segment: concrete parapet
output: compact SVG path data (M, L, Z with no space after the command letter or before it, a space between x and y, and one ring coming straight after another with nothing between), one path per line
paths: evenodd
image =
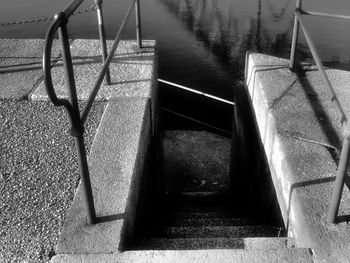
M142 48L138 48L136 41L126 40L122 40L119 44L114 56L109 67L111 76L111 84L107 85L103 83L96 97L96 101L104 101L116 98L134 97L137 98L148 98L151 100L152 122L153 130L155 133L158 115L157 100L158 63L156 49L156 42L152 40L142 40ZM103 65L101 56L102 52L99 40L75 39L71 45L71 54L73 61L73 65L76 88L79 100L87 100L92 90ZM68 98L68 88L64 76L64 71L62 62L57 62L52 69L52 81L58 98ZM43 80L29 98L33 100L49 100ZM107 41L107 47L109 51L113 41Z
M350 214L350 196L348 189L344 189L339 212L340 223L336 225L327 225L326 218L334 181L342 138L340 122L322 79L315 68L309 66L295 73L290 71L287 60L260 54L249 54L247 67L246 85L257 123L261 141L263 145L283 216L290 235L295 237L297 246L313 248L317 262L349 262L350 248L350 228L346 221ZM347 87L350 79L350 72L328 69L326 71L346 113L350 117L350 91Z
M103 222L90 226L86 221L86 212L82 187L79 185L71 207L64 224L56 252L62 254L91 253L115 253L123 247L122 243L132 232L134 222L139 189L146 157L148 153L151 139L150 126L150 108L148 99L121 98L109 101L93 143L89 159L90 173L97 217Z
M143 41L143 46L140 50L137 46L136 41L121 41L118 46L115 55L110 64L111 80L111 85L107 85L103 84L96 97L96 100L106 100L121 97L143 97L150 98L152 94L152 85L154 80L154 72L157 67L153 64L156 62L155 55L155 41ZM77 39L72 42L71 48L76 86L78 95L78 99L83 100L87 99L96 81L100 71L103 65L101 55L102 53L99 40L89 40ZM62 63L58 62L52 69L52 78L56 93L59 98L67 98L68 94ZM30 97L34 100L48 100L45 88L45 84L41 83L36 90ZM107 41L107 46L109 50L113 41Z
M154 41L143 41L143 46L140 50L134 41L122 41L118 47L115 57L110 67L112 84L102 86L97 96L97 100L107 100L108 104L95 137L88 162L90 173L96 211L96 215L102 222L95 225L87 225L86 220L86 213L83 195L83 188L79 186L62 231L56 253L61 254L90 253L113 253L122 249L123 245L132 234L140 184L155 131L156 116L157 72ZM99 40L75 40L71 46L78 97L81 101L87 99L102 67ZM58 63L53 69L53 83L58 96L66 99L67 93L62 66ZM44 100L48 99L43 82L30 98L37 100ZM109 47L112 42L108 42Z
M122 249L124 244L133 233L136 208L140 184L145 168L153 140L156 134L157 112L157 59L155 51L155 41L143 41L143 48L138 48L135 41L121 41L110 66L112 85L102 85L96 100L109 101L104 113L93 143L88 161L96 211L96 215L100 223L93 225L87 225L85 203L82 186L78 186L72 205L66 218L56 250L57 254L93 253L113 253ZM99 40L74 40L71 45L78 99L83 100L87 99L102 67ZM61 98L67 98L68 96L62 64L59 60L52 69L53 84L57 95ZM31 95L31 100L48 100L43 81ZM108 45L112 45L109 40Z
M72 255L58 255L54 257L51 262L54 263L58 263L62 262L69 263L83 262L87 263L94 262L105 263L110 262L127 263L131 262L136 263L144 263L148 262L157 263L189 263L194 262L211 263L215 262L230 263L283 263L311 263L312 260L307 249L279 249L275 250L245 249L232 249L228 250L224 249L214 250L179 250L175 251L170 250L128 251L120 253L93 255L80 254Z

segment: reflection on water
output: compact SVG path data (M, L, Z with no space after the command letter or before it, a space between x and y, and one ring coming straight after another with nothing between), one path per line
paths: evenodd
M243 58L247 50L269 53L277 55L287 56L289 49L289 43L291 35L293 18L291 15L294 8L294 1L290 0L278 2L277 6L265 1L263 6L261 0L236 1L224 0L159 0L159 2L165 5L168 12L177 17L182 24L185 30L191 32L199 43L219 60L223 64L232 70L228 70L237 77L242 76L242 68Z
M295 0L145 0L141 0L144 37L158 40L159 49L159 74L163 78L232 99L234 81L243 77L244 55L247 50L257 51L284 57L288 57L290 48ZM310 30L323 59L328 62L349 64L350 52L347 46L350 42L350 34L348 34L349 22L332 19L322 19L308 18L306 23ZM0 12L0 21L11 21L49 16L66 6L69 0L53 1L47 6L47 0L40 0L24 1L18 0L6 1L2 0ZM113 37L129 4L129 1L104 0L104 5L108 39ZM69 25L71 37L98 38L95 13L88 13L74 17ZM27 37L43 38L49 23L35 23L37 24L20 25L0 28L0 37ZM345 0L329 1L325 0L304 0L305 8L346 14L346 10L350 10L350 3ZM134 24L132 19L123 38L134 38ZM303 57L309 53L302 38L300 47ZM89 7L93 1L86 1L81 8Z

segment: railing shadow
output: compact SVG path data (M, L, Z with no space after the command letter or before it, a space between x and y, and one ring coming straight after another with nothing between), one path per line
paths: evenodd
M302 70L298 70L295 72L298 81L301 85L303 91L310 104L314 114L315 115L322 130L328 141L338 149L341 149L342 142L334 128L332 128L332 123L329 117L321 103L317 93L308 79L306 75L306 71ZM335 162L338 163L338 159L334 159Z
M336 176L330 176L332 177L322 178L307 181L299 182L292 184L290 188L289 195L287 213L287 219L286 228L289 229L290 223L290 215L292 198L293 192L298 188L300 188L315 185L334 182L336 178ZM350 214L348 215L343 215L337 216L336 221L336 223L349 222L350 222ZM349 176L346 180L346 184L349 189L350 185L350 180Z
M310 103L311 108L318 121L318 123L322 130L322 134L328 139L326 140L330 142L328 148L337 149L341 149L342 141L337 132L334 128L330 119L326 111L322 105L318 96L312 85L309 81L307 77L306 72L317 71L317 68L307 69L300 68L294 71L296 77L284 90L281 95L273 101L269 108L269 110L273 109L288 93L289 89L293 87L295 83L299 83L306 97ZM254 66L250 69L250 73L246 73L249 77L247 80L247 86L252 85L251 81L255 79L257 74L263 72L278 70L283 69L289 69L289 66L283 64L279 64L267 65L263 64L263 65ZM331 151L332 158L338 165L339 156L333 151ZM255 85L253 85L252 98L254 95L254 91Z
M32 60L41 60L37 62L18 63L17 65L15 62L4 66L0 65L0 74L4 74L22 72L30 71L35 70L42 69L42 66L41 57L0 57L0 60L5 61L8 59L15 60L27 60L25 59ZM59 57L52 57L52 61L53 63L59 60Z
M119 64L140 65L152 65L151 61L152 57L151 55L147 56L138 57L130 56L119 56L120 55L119 53L116 57L111 60L111 65L114 64ZM73 67L74 66L96 64L100 65L102 68L102 61L100 56L72 56ZM63 65L61 61L54 66L58 66L63 67ZM145 61L145 63L142 63L138 61ZM133 61L137 61L137 63L133 63Z
M125 219L125 213L121 213L123 214L118 214L103 216L97 216L95 220L97 220L94 222L99 223L103 223L115 221Z

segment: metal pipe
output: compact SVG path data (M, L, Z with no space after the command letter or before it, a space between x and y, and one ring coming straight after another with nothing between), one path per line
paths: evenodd
M184 90L210 98L230 105L235 105L235 103L216 96L205 93L197 90L186 87L172 82L161 79L158 79L159 82L167 84Z
M316 64L321 74L321 76L325 83L330 93L331 100L336 106L339 112L340 116L340 120L342 124L346 122L347 118L345 113L342 108L340 103L330 82L325 71L320 58L319 57L314 44L311 38L309 33L303 23L301 16L300 11L296 11L295 13L301 27L303 31L304 35Z
M67 110L69 114L73 115L73 109L71 105L68 100L64 99L60 99L57 97L53 86L51 72L51 54L53 41L56 33L58 29L62 23L64 19L64 13L57 13L54 18L54 22L50 26L45 37L45 44L43 54L43 73L44 81L46 89L48 96L52 102L56 106L64 106Z
M106 61L103 66L102 70L101 70L93 88L92 92L90 94L85 107L82 112L81 117L82 123L85 123L88 114L91 108L95 98L98 92L104 77L106 73L110 63L112 59L120 41L122 31L123 31L127 23L127 21L131 13L132 8L134 5L136 0L133 0L132 3L127 12L116 36L113 45L107 58Z
M301 14L306 15L318 16L331 18L342 19L350 19L350 16L343 15L331 14L321 12L317 12L304 10L300 10L301 12Z
M293 70L295 69L295 64L296 48L298 41L299 30L299 26L298 19L296 15L297 10L300 10L301 8L301 0L297 0L296 5L296 7L294 21L293 33L291 50L289 66L290 69Z
M103 63L105 63L107 56L107 49L105 33L104 21L103 17L103 13L102 8L103 0L95 0L95 3L97 10L96 9L98 19L98 23L99 35L102 52L102 59ZM108 68L105 77L105 83L106 85L110 85L111 84L110 71L108 66Z
M67 30L65 22L59 29L59 38L61 43L62 49L62 55L64 70L64 77L68 87L69 101L72 106L73 111L70 115L72 124L72 133L82 133L83 131L82 125L80 123L79 108L78 104L76 88L74 76L72 61L70 50L70 47Z
M219 131L228 135L232 135L232 133L226 130L221 129L209 124L198 120L187 116L171 110L164 107L161 108L161 109L172 114L176 115L181 117L192 121L216 130Z
M349 159L350 148L350 144L349 137L346 137L343 142L340 160L337 173L331 200L328 213L327 222L332 224L336 223L336 219L338 212L341 198L344 185L344 178L347 170Z
M86 0L74 0L74 1L67 5L62 12L65 13L66 17L69 18L81 4L81 3L85 1Z
M93 224L97 223L93 195L90 178L89 170L86 155L85 147L84 143L83 134L81 134L77 137L75 137L75 145L76 145L78 161L80 173L80 177L85 197L87 213L87 220L89 224Z
M135 4L135 8L136 26L136 37L139 49L140 48L142 47L142 43L141 26L141 22L140 5L140 0L136 0Z
M59 29L59 37L61 42L63 63L64 65L65 79L69 89L69 99L73 109L73 114L70 114L72 125L71 135L75 137L75 142L77 150L78 159L80 171L80 176L83 186L86 204L87 213L87 217L88 223L93 224L96 222L96 217L93 198L88 167L83 137L84 130L80 118L78 102L76 89L74 77L72 60L71 55L67 29L66 27L66 23L63 23ZM66 21L68 21L68 17Z

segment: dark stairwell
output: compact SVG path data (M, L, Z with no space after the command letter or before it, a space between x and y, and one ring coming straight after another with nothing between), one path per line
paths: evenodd
M234 174L231 164L231 140L208 132L184 131L163 131L162 140L163 166L158 176L152 173L145 177L141 189L135 234L126 250L154 250L223 249L274 249L292 247L294 243L287 237L275 198L272 183L266 191L257 188L268 186L266 179L257 179L253 170L259 169L261 178L267 176L261 166L253 163L249 164L255 169L248 170L244 177L240 177ZM257 200L260 194L269 196ZM269 201L269 204L261 204L261 200ZM242 173L241 168L235 171ZM260 158L252 158L254 162ZM242 184L236 186L236 182Z
M259 249L273 249L294 247L293 240L286 237L286 233L272 182L248 97L243 87L236 89L235 106L219 104L206 98L184 94L177 90L172 93L169 87L163 95L161 91L161 100L168 108L175 101L181 101L181 110L191 117L200 120L205 116L204 122L230 132L230 134L220 132L190 120L163 110L161 116L161 124L162 132L160 141L153 157L154 165L145 175L141 187L135 231L133 236L125 246L126 250L169 249L173 250L198 249L225 249L229 248L240 249L254 248ZM227 120L223 122L220 117ZM158 154L159 158L154 158Z

